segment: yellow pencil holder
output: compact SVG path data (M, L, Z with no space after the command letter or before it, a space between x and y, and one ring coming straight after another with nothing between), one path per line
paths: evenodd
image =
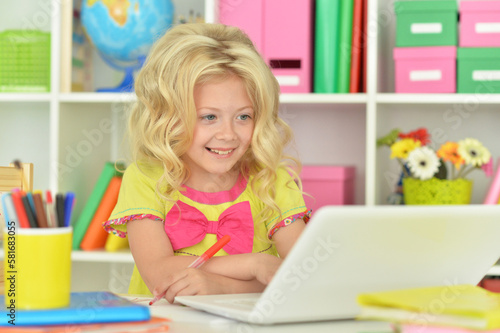
M4 255L5 304L7 311L15 309L48 309L64 307L69 305L71 284L71 263L72 227L56 228L19 228L7 227L3 233Z

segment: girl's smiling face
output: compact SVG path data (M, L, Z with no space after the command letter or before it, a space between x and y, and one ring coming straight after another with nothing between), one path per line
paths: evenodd
M199 190L206 190L209 184L211 189L220 190L224 189L214 185L224 179L233 185L238 175L234 168L250 146L254 128L254 112L251 100L248 96L242 79L234 74L223 80L210 82L194 87L194 99L197 115L192 144L184 156L183 159L189 168L191 173L186 185Z

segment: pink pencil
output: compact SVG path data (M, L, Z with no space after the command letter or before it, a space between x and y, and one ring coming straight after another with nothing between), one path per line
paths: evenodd
M207 261L212 257L227 244L230 240L230 236L226 235L220 239L212 246L192 263L187 267L190 268L197 268L204 264ZM164 292L156 296L151 300L149 304L150 306L165 296L166 292L165 290Z

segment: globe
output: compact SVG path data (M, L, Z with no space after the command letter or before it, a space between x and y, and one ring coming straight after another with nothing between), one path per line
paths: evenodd
M174 9L171 0L82 0L81 17L81 22L87 36L102 58L110 67L125 71L124 81L117 87L100 89L97 91L112 91L117 92L133 90L133 73L141 67L152 45L172 24Z

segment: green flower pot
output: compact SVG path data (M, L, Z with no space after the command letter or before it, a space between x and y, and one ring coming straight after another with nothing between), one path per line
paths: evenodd
M472 181L465 179L447 180L434 178L427 180L422 180L411 178L403 178L403 191L405 204L410 205L451 205L470 204L472 188Z

